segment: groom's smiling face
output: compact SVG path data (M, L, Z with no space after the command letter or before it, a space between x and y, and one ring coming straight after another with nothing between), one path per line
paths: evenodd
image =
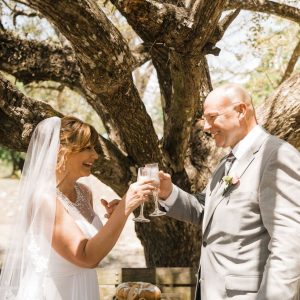
M239 112L237 108L239 106L239 102L233 102L221 93L222 92L217 90L210 93L206 99L204 105L203 121L204 131L209 132L213 137L215 141L217 147L223 147L221 148L230 147L234 147L240 139L241 131L241 126L239 116Z

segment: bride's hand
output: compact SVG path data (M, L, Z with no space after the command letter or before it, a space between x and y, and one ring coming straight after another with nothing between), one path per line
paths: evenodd
M109 202L107 200L103 199L101 199L101 204L105 207L106 211L106 214L103 216L108 219L110 218L110 217L113 213L115 209L119 203L120 201L120 199L115 199Z
M133 210L139 206L144 202L148 200L149 196L155 188L152 184L151 186L152 180L145 180L143 181L139 181L131 184L127 192L124 196L123 198L125 202L125 213L129 215Z

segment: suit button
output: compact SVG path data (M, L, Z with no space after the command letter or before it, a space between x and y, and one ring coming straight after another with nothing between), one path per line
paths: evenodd
M203 241L203 247L206 247L207 246L207 242L205 241Z

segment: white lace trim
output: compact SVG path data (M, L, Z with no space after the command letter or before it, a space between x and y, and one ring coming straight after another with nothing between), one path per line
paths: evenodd
M34 235L32 233L29 238L29 242L28 249L30 255L31 261L35 268L35 270L37 273L41 273L47 270L48 266L49 259L42 255L41 256L41 252L40 248L37 243Z

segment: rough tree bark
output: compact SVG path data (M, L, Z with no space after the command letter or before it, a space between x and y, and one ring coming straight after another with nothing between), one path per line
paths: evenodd
M70 43L71 47L54 45L20 39L0 26L0 70L13 75L24 84L49 80L62 83L84 96L102 120L108 133L108 140L100 136L99 158L93 170L94 174L122 196L131 182L136 179L136 168L146 163L157 161L163 169L170 173L174 182L187 191L196 192L202 189L216 162L219 152L214 146L212 140L204 134L197 121L202 112L202 102L212 87L206 54L218 55L221 50L215 46L228 27L243 8L278 15L300 24L300 9L266 0L263 4L255 0L247 1L199 0L192 1L110 0L144 42L131 50L121 34L95 2L91 0L27 0L28 6L49 20ZM136 224L136 231L144 247L147 266L198 266L201 240L200 228L164 217L153 219L150 224ZM1 76L0 81L0 144L16 150L26 150L32 130L40 120L59 113L44 103L25 96ZM269 130L299 147L299 95L300 81L298 75L288 79L267 102L269 107L263 123ZM149 58L152 62L158 75L163 109L164 131L162 140L158 139L151 121L134 83L131 72ZM152 209L150 202L146 207L146 212ZM225 17L221 17L223 12L230 9ZM276 122L271 121L275 116Z
M288 141L293 145L300 150L300 89L300 74L298 73L291 77L283 83L280 86L269 98L265 105L258 108L257 112L260 123L270 132L278 137Z

